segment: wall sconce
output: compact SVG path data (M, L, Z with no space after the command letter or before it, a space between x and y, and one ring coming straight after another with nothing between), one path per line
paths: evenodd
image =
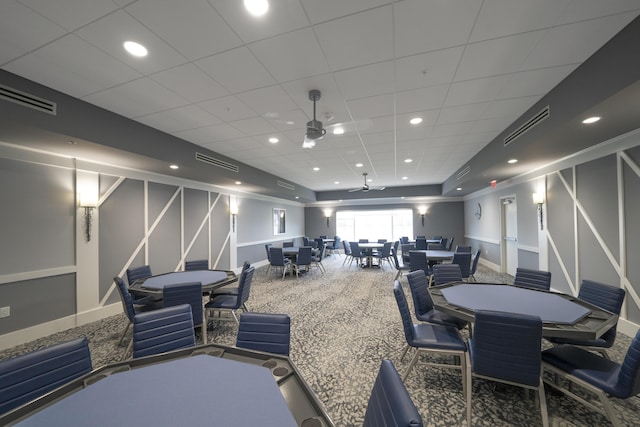
M329 228L330 224L330 220L332 213L332 211L330 210L325 210L324 213L326 220L327 228Z
M418 212L421 217L422 228L423 226L424 228L424 218L426 214L426 208L424 207L420 207L419 209L418 207Z
M230 212L232 216L232 231L235 232L236 216L238 213L238 206L235 204L231 204L230 207Z
M540 192L535 192L537 193L533 193L532 197L533 199L533 203L537 205L537 212L539 227L540 225L540 230L543 230L543 213L542 208L544 201L544 194Z
M97 194L89 193L81 193L79 200L79 206L84 208L85 224L84 223L85 238L88 243L91 239L91 230L92 226L93 214L94 209L98 206L98 199Z

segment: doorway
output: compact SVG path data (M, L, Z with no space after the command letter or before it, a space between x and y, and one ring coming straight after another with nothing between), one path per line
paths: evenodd
M502 257L501 262L502 268L502 272L514 276L518 265L517 211L517 205L515 196L500 198L501 208L501 249Z

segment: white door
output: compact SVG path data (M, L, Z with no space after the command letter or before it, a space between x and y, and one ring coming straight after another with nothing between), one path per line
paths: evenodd
M502 229L503 265L503 270L508 274L515 276L516 270L518 263L517 232L517 206L515 198L508 198L502 199L502 211L503 225Z

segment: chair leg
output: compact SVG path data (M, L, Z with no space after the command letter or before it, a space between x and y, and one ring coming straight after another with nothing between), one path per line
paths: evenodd
M598 392L599 399L603 407L604 411L614 427L623 427L619 420L618 416L616 414L611 402L604 392Z
M411 347L407 344L401 356L400 360L403 361L407 353Z
M129 321L124 331L118 344L118 346L121 346L124 339L132 323L133 322Z
M403 381L404 382L405 382L409 374L415 365L420 355L420 351L416 351L402 379Z
M547 409L546 398L544 388L544 384L542 376L540 378L540 383L538 387L538 395L540 403L540 409L542 420L543 427L549 427L548 413Z
M467 427L471 427L472 413L472 378L471 365L470 360L467 360L466 369L466 383L467 381L466 390L466 401L467 423ZM464 356L468 359L468 354Z

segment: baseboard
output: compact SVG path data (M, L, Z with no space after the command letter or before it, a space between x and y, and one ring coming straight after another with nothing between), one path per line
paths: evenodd
M486 260L481 257L479 261L479 264L481 264L499 273L501 272L500 269L501 271L500 265L496 264L493 263Z
M58 319L16 331L0 336L0 350L4 350L10 348L38 339L49 336L55 333L96 321L121 313L122 313L122 303L114 303L114 304Z
M636 324L625 319L620 318L618 321L617 331L622 333L632 338L634 337L640 328L640 326Z

